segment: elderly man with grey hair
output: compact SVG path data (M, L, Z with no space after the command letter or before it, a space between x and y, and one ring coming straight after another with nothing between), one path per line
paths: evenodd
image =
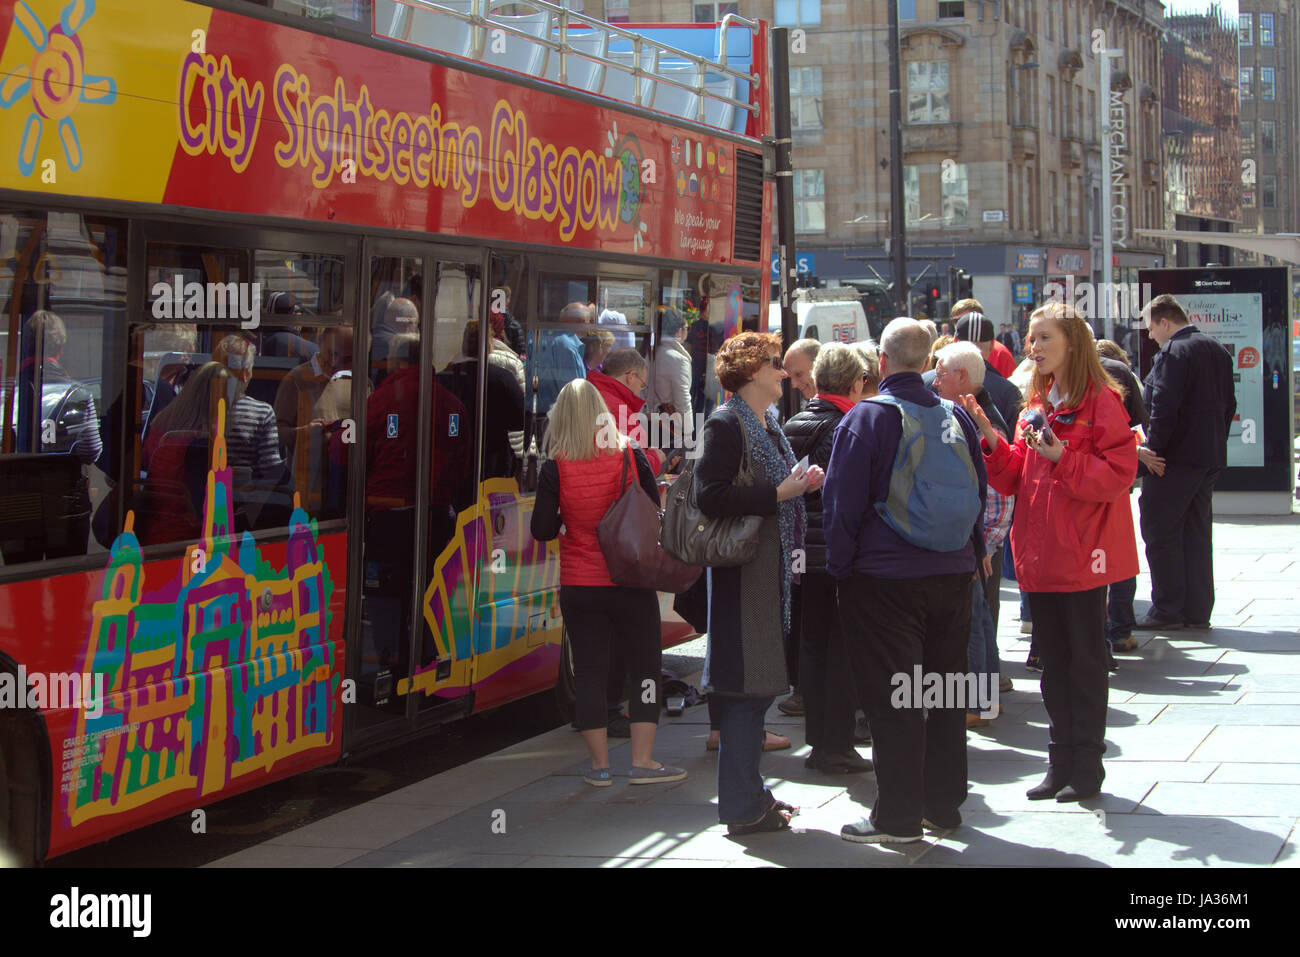
M842 828L843 839L863 843L920 841L924 827L957 827L967 790L964 700L942 700L938 707L922 708L918 688L899 699L897 675L965 675L976 565L985 555L982 514L987 493L979 433L963 409L935 395L920 379L930 348L929 334L915 319L895 319L885 328L880 343L880 394L851 408L837 427L822 496L828 572L837 582L838 603L854 685L871 727L879 794L868 818ZM923 433L925 455L898 459L905 427ZM939 482L947 494L938 502L912 493ZM931 534L918 534L923 524L931 525ZM900 506L909 523L899 522ZM893 481L900 470L905 481Z
M801 394L804 400L811 401L818 391L813 378L813 368L822 344L817 339L803 338L792 343L785 353L783 366L791 381L791 386Z

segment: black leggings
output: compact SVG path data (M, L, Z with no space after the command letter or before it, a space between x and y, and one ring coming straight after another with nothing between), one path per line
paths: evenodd
M561 585L560 603L573 653L577 697L576 716L579 730L605 729L608 721L607 693L611 649L617 644L625 661L630 721L657 723L659 715L659 683L661 664L661 631L657 597L654 591L616 586L575 586Z

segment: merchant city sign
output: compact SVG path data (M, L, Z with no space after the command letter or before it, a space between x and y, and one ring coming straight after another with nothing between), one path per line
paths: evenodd
M1127 167L1128 147L1125 109L1122 90L1112 90L1110 91L1109 114L1109 174L1111 178L1111 233L1114 246L1125 247L1128 233L1129 188Z

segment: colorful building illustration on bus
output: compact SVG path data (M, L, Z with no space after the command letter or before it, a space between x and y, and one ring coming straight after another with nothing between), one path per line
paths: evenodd
M65 741L61 788L70 826L97 816L132 810L182 791L200 798L226 789L245 775L271 771L276 763L318 749L338 749L340 662L329 636L332 578L312 522L295 498L283 570L268 565L250 533L237 537L232 528L232 472L226 461L225 402L221 401L207 488L202 540L188 550L171 582L148 591L132 515L112 547L100 598L95 604L81 671L103 675L106 699L97 718L78 711L74 736Z

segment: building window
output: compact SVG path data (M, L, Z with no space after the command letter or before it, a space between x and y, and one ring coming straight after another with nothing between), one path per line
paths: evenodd
M1254 153L1256 148L1255 143L1255 137L1253 121L1242 121L1240 125L1241 131L1241 147L1243 153Z
M775 9L775 20L777 26L815 26L820 25L820 0L776 0Z
M1239 79L1240 99L1245 100L1252 98L1251 85L1253 72L1252 68L1239 69Z
M1239 16L1239 44L1242 46L1251 46L1253 42L1252 30L1253 26L1253 15L1250 13L1241 13Z
M1047 86L1046 123L1046 130L1049 135L1055 135L1056 98L1056 81L1055 77L1047 77Z
M1274 46L1274 15L1271 13L1260 13L1260 45L1265 46Z
M738 2L701 2L697 0L693 4L693 19L695 23L715 23L721 21L728 14L738 14Z
M897 0L900 21L916 19L916 0Z
M947 61L914 61L907 64L907 120L908 124L929 123L945 123L950 121L949 102L949 77Z
M1271 154L1275 152L1275 121L1260 121L1260 149L1263 154Z
M825 183L824 170L796 170L793 178L796 232L809 233L825 233Z
M942 206L941 211L944 228L969 226L968 169L967 164L955 164L950 168L950 175L941 175L942 197Z
M959 0L956 2L948 2L948 0L942 0L938 5L938 15L940 19L951 18L964 18L964 3Z
M1054 171L1048 173L1047 210L1046 223L1046 227L1049 233L1055 233L1056 229L1057 185L1057 175Z
M1276 201L1276 175L1268 175L1260 177L1260 183L1261 205L1265 208L1275 208L1277 204Z
M1048 40L1054 40L1055 24L1055 5L1051 2L1047 2L1047 13L1045 27L1045 38Z
M1275 68L1271 67L1260 67L1260 95L1263 100L1273 100L1275 97Z
M823 126L822 115L822 92L821 69L817 67L804 67L790 70L790 95L793 129L819 129Z
M1243 196L1242 203L1244 208L1254 208L1256 204L1255 197L1255 191L1252 189L1247 189L1243 191Z
M905 166L904 171L904 198L905 220L908 226L916 225L921 218L920 199L919 168L915 166Z

